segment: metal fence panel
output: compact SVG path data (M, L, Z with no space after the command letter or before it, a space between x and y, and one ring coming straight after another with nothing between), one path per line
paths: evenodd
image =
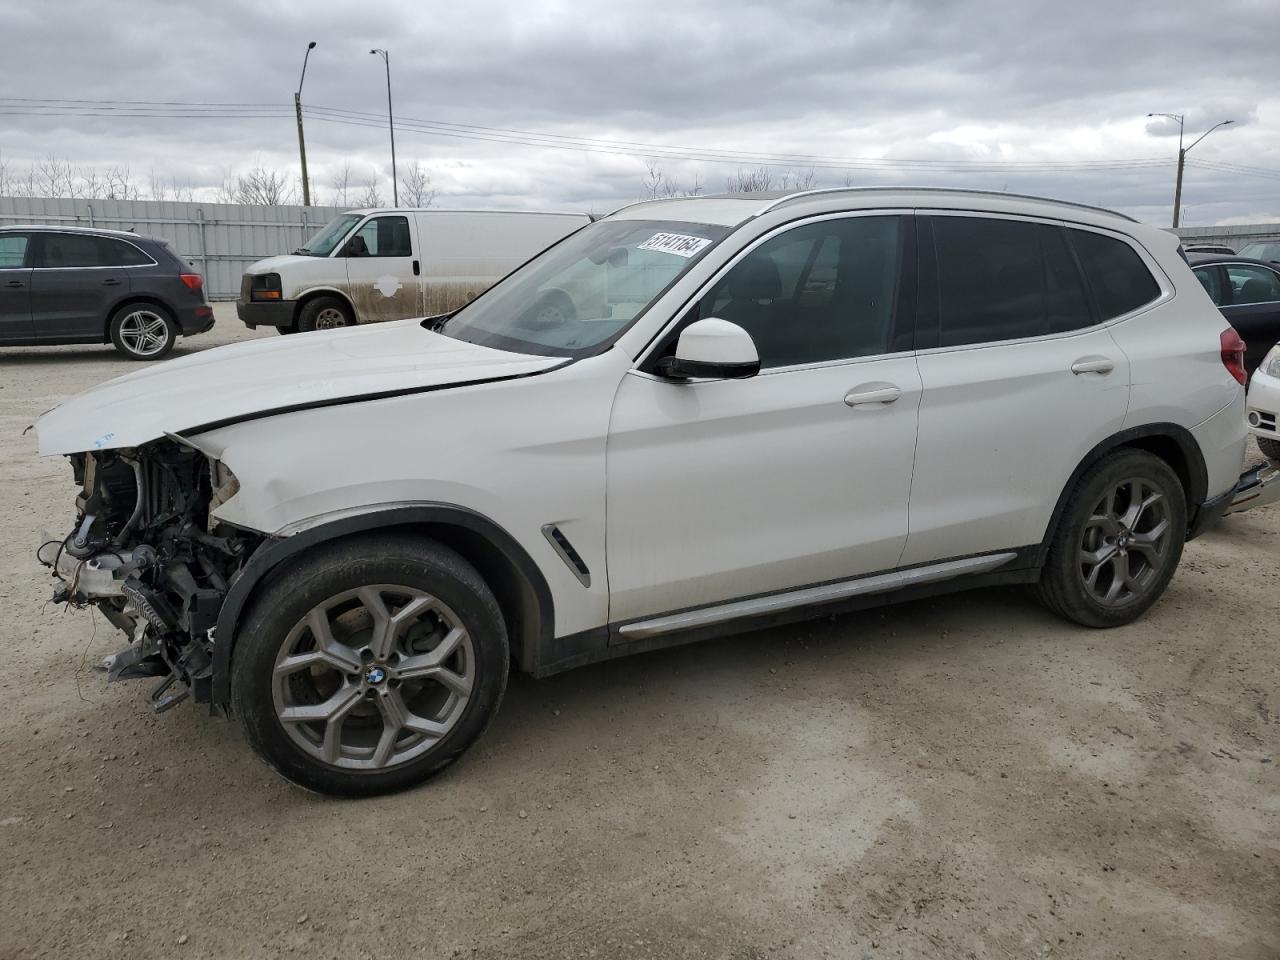
M21 197L15 198L0 197L0 225L26 224L95 226L109 229L124 230L166 239L180 256L194 264L206 278L206 288L211 299L233 299L238 295L241 275L247 265L259 259L291 252L321 225L348 208L327 206L270 206L195 202Z
M1182 240L1184 245L1195 243L1225 244L1238 252L1247 244L1257 241L1280 241L1280 223L1259 223L1238 225L1188 228L1182 227L1171 230Z

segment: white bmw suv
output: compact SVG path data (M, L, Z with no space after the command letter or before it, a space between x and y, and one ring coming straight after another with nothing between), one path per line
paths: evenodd
M1186 541L1222 514L1234 499L1245 440L1243 346L1180 257L1177 238L1102 209L1003 194L909 189L859 189L656 201L631 206L569 235L452 316L242 343L172 361L102 385L44 414L38 423L41 452L68 456L79 488L74 517L40 549L60 582L55 599L97 605L132 641L105 664L112 678L156 676L156 710L189 698L231 711L262 758L291 781L325 793L374 794L419 782L461 755L496 714L511 667L540 677L582 664L793 619L978 585L1030 583L1053 612L1090 627L1115 627L1139 617L1166 589Z

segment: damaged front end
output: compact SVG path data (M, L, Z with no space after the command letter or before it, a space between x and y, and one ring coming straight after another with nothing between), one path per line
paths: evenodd
M130 644L101 664L111 680L144 677L163 678L150 696L155 710L162 711L189 697L198 702L210 702L215 624L227 591L262 537L217 521L211 513L237 491L237 480L223 464L175 438L163 438L135 448L78 453L69 456L80 491L75 525L65 537L49 539L39 548L39 560L51 568L59 582L53 602L96 606L108 620L130 637Z

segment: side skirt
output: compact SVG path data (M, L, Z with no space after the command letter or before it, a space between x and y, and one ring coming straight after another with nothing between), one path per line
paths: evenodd
M532 675L540 678L588 664L705 640L799 622L822 616L835 615L977 588L1034 583L1039 579L1040 568L1031 561L1039 546L934 564L722 604L643 620L618 623L552 639Z

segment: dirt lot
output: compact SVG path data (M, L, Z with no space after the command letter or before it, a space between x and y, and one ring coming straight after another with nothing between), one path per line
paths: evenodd
M134 368L105 348L0 349L0 532L8 546L0 571L0 929L0 957L655 957L918 957L1259 958L1280 956L1280 670L1276 650L1280 587L1280 510L1234 518L1190 547L1168 595L1139 625L1101 634L1059 623L1017 591L989 591L754 634L580 670L541 682L515 677L499 719L474 751L429 787L372 802L332 802L288 787L252 758L234 726L186 705L158 718L147 710L143 683L107 685L89 667L121 642L101 619L44 604L52 585L32 556L41 530L68 524L74 490L64 461L38 459L26 425L59 398ZM250 336L222 306L219 327L181 352Z

